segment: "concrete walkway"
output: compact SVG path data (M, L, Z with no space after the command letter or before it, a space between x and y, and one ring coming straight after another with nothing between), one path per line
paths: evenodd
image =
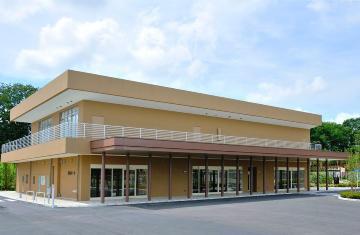
M286 191L279 191L277 194L273 193L269 193L263 194L258 192L251 195L248 193L242 193L238 196L235 195L235 193L225 193L224 197L221 197L220 194L209 194L209 198L206 198L202 195L194 195L190 200L185 197L175 197L174 196L172 200L168 200L167 197L152 197L152 201L147 201L147 198L145 197L130 198L130 202L125 202L125 197L111 198L106 198L104 204L101 203L99 198L93 199L89 201L76 201L57 198L54 201L54 206L67 208L68 207L94 207L109 206L130 205L145 204L166 203L177 202L192 201L215 200L227 199L236 198L259 197L273 196L278 195L287 195ZM52 205L51 199L40 197L36 197L34 201L32 195L20 194L14 191L0 191L0 196L13 200L22 201L35 204L42 205L42 206L51 207ZM336 192L345 190L349 190L351 188L345 188L333 187L326 191L325 188L320 188L320 192L316 191L316 188L312 188L310 192L308 191L302 191L298 194L316 194L323 193ZM296 193L296 190L291 190L289 194L293 194Z

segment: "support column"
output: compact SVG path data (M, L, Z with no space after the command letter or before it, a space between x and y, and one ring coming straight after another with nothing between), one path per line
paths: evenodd
M300 160L301 159L297 158L297 192L300 192Z
M221 197L225 196L224 195L224 185L225 181L224 179L225 175L224 166L224 158L225 157L221 156Z
M191 158L189 154L188 156L188 183L187 198L190 199L192 195L192 173Z
M32 163L30 160L29 165L29 189L27 190L31 191L32 187L31 184L32 186Z
M208 161L208 157L209 156L205 155L205 197L208 197L209 187L209 176Z
M326 190L328 190L328 159L327 158L325 162L325 166L326 178L325 176L326 180Z
M236 160L236 196L240 195L239 194L239 185L240 179L239 164L239 157L237 157Z
M319 158L317 158L316 162L317 160L317 182L316 183L317 191L319 191L319 170L320 172Z
M80 156L77 156L77 175L76 173L77 181L77 201L81 200L80 199L80 182L79 184L80 180ZM51 166L51 161L50 164Z
M287 183L286 190L288 194L289 192L289 184L290 182L289 177L290 179L289 172L289 159L287 156L286 161L286 179L287 177L286 182Z
M253 179L254 181L253 176L253 158L251 157L249 158L250 164L250 170L249 185L249 194L252 195L253 191Z
M307 191L310 191L310 173L311 169L310 164L310 158L308 158L307 161Z
M129 160L130 162L130 157L129 153L127 153L126 158L126 168L125 185L125 202L129 202L129 183L130 171L129 173L130 169L130 165Z
M263 174L263 194L266 194L266 160L264 156L263 158L263 162L262 166L263 170L262 168Z
M102 156L101 173L100 190L101 203L104 203L105 201L105 156L106 156L105 152L102 152Z
M172 156L173 155L169 154L169 161L168 176L168 199L171 200L172 198Z
M147 195L148 201L151 201L151 194L152 178L152 154L149 154L148 159L148 179L147 183L148 181L147 188Z
M278 193L278 157L275 157L275 193Z

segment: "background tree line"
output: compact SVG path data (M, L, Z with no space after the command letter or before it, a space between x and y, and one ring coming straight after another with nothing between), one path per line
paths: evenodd
M333 151L349 151L355 154L360 152L360 118L348 119L342 124L338 124L330 122L324 122L322 125L311 130L311 142L322 144L323 149ZM0 145L22 137L30 133L30 124L10 122L10 109L35 92L38 89L30 85L16 84L2 84L0 86ZM0 163L0 190L14 190L15 188L16 164ZM355 169L356 167L357 159L355 159Z
M15 84L7 84L1 83L0 86L0 145L8 142L22 137L29 134L30 130L30 125L25 123L10 122L10 109L15 106L27 97L34 93L37 89L31 85ZM15 164L4 163L0 163L0 190L15 190L16 168Z

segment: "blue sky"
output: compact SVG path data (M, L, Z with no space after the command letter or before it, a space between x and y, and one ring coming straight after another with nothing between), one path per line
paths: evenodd
M33 84L39 88L67 69L80 70L194 91L322 114L324 120L341 122L348 117L360 117L360 1L343 0L291 1L240 1L201 1L127 1L103 0L58 1L46 0L8 1L0 0L0 81L7 83L19 82Z

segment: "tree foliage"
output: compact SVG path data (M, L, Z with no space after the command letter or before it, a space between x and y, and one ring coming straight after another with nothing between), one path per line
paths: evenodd
M29 134L30 128L29 124L24 123L10 122L10 109L17 105L23 100L32 94L38 89L30 85L16 84L5 84L1 83L0 86L0 145L8 142L22 137ZM5 190L14 189L15 185L15 176L16 168L14 164L8 164L0 163L0 189Z
M343 125L330 122L324 122L322 125L311 129L311 142L318 143L322 144L323 149L333 151L344 151L349 149L352 145L352 141L353 139L352 134L353 132L350 127Z

